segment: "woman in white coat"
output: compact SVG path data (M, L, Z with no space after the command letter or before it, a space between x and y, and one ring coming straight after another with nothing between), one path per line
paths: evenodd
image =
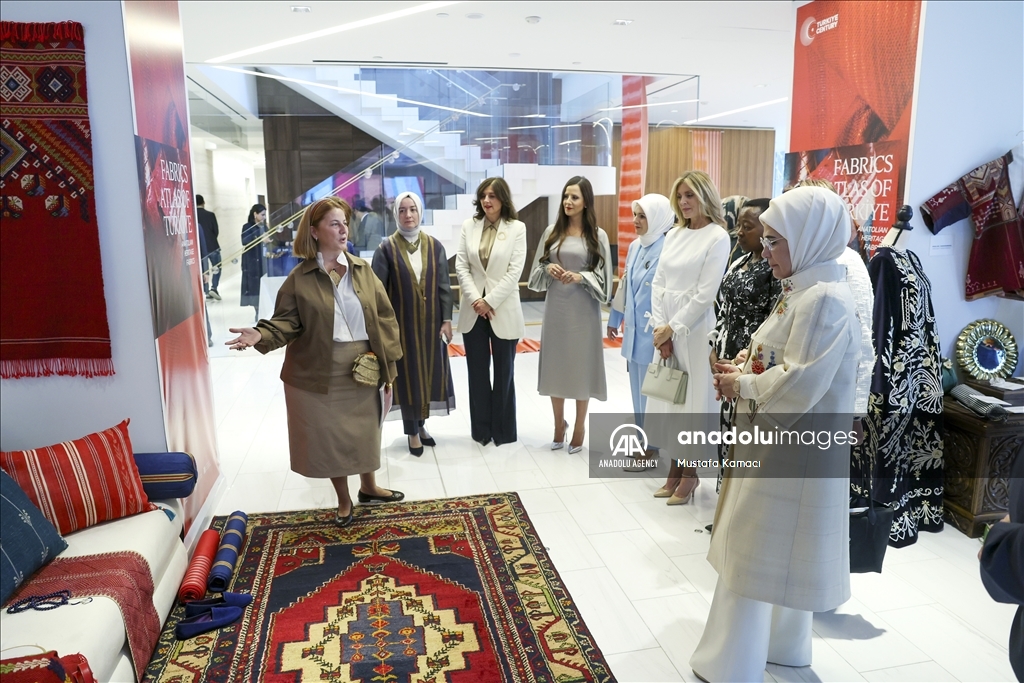
M709 361L709 335L717 325L713 306L729 260L730 238L724 227L720 196L710 177L702 171L689 171L676 181L670 195L679 225L667 234L652 286L651 312L654 335L653 343L664 360L674 359L676 366L689 374L684 404L676 405L648 398L646 413L686 413L698 415L716 412ZM690 501L699 482L695 468L678 468L674 462L667 483L653 495L668 498L668 505L684 504ZM696 459L714 458L715 448L701 452L692 447L681 456ZM657 442L671 444L672 438L658 434ZM657 424L666 424L666 418L662 418Z
M708 681L762 681L766 662L787 666L810 666L812 612L831 610L850 598L848 440L836 437L828 447L795 448L738 442L734 447L734 461L758 460L770 467L782 462L798 464L800 477L793 470L778 477L754 476L727 468L717 507L708 559L719 576L706 628L689 664L698 676ZM716 363L715 385L723 398L739 400L735 424L742 430L755 423L762 429L795 429L809 421L818 428L826 424L848 432L854 406L860 335L854 300L839 258L850 236L850 218L840 196L821 188L804 186L775 199L762 215L764 256L783 285L783 296L752 338L742 369L730 363ZM819 476L807 476L808 467L817 470Z
M461 291L458 330L463 336L466 351L472 438L483 446L493 441L496 446L517 441L514 365L517 342L526 332L519 291L519 278L526 260L526 227L517 217L508 185L502 178L487 178L477 187L476 215L463 223L455 265ZM491 376L492 356L494 367L492 385Z

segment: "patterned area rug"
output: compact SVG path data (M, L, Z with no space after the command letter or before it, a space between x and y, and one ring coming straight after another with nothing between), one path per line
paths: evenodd
M241 681L348 681L391 683L458 683L614 681L611 671L569 596L515 493L357 508L354 524L342 529L333 525L333 509L252 515L240 564L229 590L252 593L254 602L237 624L185 641L175 641L173 631L185 608L178 604L166 623L145 680L182 683ZM220 516L212 525L219 530L227 519Z

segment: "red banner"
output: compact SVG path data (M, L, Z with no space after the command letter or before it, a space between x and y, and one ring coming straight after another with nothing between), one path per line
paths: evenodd
M915 0L886 3L859 1L817 0L797 9L791 137L791 154L787 158L787 183L804 178L834 176L844 185L843 196L861 200L850 208L860 226L872 225L871 243L878 243L895 220L895 209L903 202L916 65L921 3ZM875 211L868 215L863 197L874 192ZM884 188L886 178L893 181L894 187ZM821 165L827 156L832 169ZM883 150L876 143L889 143Z
M194 217L182 38L178 4L175 0L126 0L124 8L133 99L139 179L154 331L161 380L166 437L169 450L190 452L195 458L199 474L196 490L185 502L186 525L190 524L206 500L219 474L212 388L206 342L203 297L199 268L197 226Z
M627 251L630 244L636 237L632 211L632 202L644 196L647 159L648 137L648 119L646 101L646 77L638 76L622 76L622 100L621 153L619 185L618 233L617 242L619 273L625 268Z

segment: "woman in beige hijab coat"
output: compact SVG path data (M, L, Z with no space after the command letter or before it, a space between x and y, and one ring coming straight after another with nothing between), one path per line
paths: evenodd
M833 609L849 599L849 432L854 404L860 330L844 267L837 262L850 236L850 217L839 195L820 188L805 186L775 199L759 218L764 225L763 253L783 287L783 296L753 338L741 368L730 363L716 363L714 383L722 398L738 400L736 426L740 429L756 423L761 431L797 429L809 421L817 429L832 426L827 445L813 444L806 448L738 442L734 447L734 462L761 462L775 473L754 475L727 468L718 504L708 559L719 575L706 629L689 663L696 674L706 681L762 681L766 663L804 667L811 663L811 613Z

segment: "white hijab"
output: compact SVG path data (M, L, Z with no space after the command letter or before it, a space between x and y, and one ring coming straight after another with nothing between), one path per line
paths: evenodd
M837 259L843 253L851 233L851 226L849 212L839 195L825 188L808 186L795 188L772 200L769 207L760 215L760 220L787 240L794 275L818 264Z
M420 222L422 221L423 209L422 201L418 195L412 192L407 191L399 194L396 198L393 208L393 213L398 229L398 233L412 243L418 238L420 231L419 222L414 230L406 230L402 228L400 216L400 209L402 201L406 198L411 198L417 208Z
M671 228L675 220L675 216L668 198L659 194L648 194L632 203L632 209L636 213L638 206L647 218L648 230L646 234L637 236L641 245L647 247L653 244L666 232Z

